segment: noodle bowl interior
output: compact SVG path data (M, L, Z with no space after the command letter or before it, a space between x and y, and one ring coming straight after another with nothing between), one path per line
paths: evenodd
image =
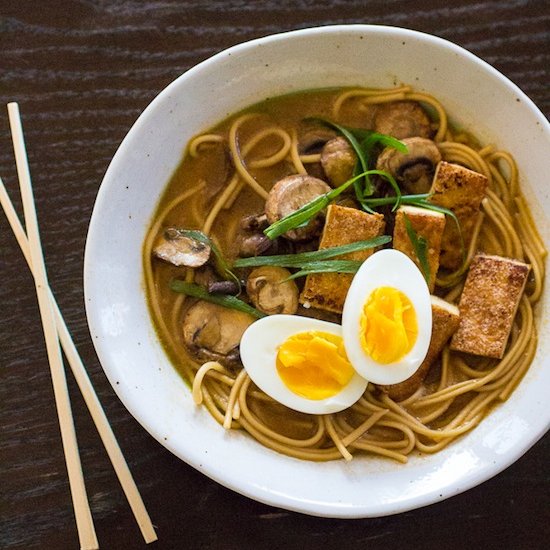
M473 134L452 126L443 105L435 98L402 85L392 89L336 89L307 91L267 100L229 118L191 141L159 204L145 240L143 254L147 298L157 332L176 369L192 387L192 395L224 428L244 430L268 448L300 459L322 461L373 453L405 463L412 452L434 453L475 427L495 405L507 399L528 369L537 348L533 310L542 293L545 250L522 195L513 154L478 142ZM420 281L413 290L401 290L396 271L405 279L409 268ZM356 383L345 406L322 401ZM266 371L289 397L279 399L263 379ZM414 366L398 370L416 350L423 336L426 342ZM290 335L288 315L299 316L304 328ZM274 349L264 357L254 346L263 338ZM314 320L327 321L330 334L314 325ZM356 363L363 356L373 371ZM350 311L359 302L357 320Z

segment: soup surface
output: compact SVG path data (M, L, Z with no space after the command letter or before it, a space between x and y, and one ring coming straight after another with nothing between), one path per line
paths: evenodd
M476 141L474 128L463 131L450 124L444 107L433 97L402 86L390 90L338 89L308 91L266 100L224 121L191 141L159 204L144 244L144 267L147 296L157 332L176 369L189 382L196 403L202 403L225 429L244 429L264 445L291 456L309 460L351 459L357 452L378 454L403 462L412 451L435 452L477 425L493 406L509 396L528 368L537 347L532 312L542 290L544 249L519 188L519 177L512 155ZM312 319L330 322L318 327Z

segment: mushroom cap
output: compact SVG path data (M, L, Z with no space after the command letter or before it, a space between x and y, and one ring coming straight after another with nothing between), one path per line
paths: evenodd
M298 150L300 154L314 154L319 153L325 144L330 140L336 136L336 134L334 130L322 126L316 125L309 128L300 134L298 138Z
M341 185L351 178L357 161L357 156L354 151L348 140L341 136L328 140L322 150L320 160L324 171L329 181L333 187L337 187Z
M432 129L430 119L420 104L414 101L397 101L385 103L380 105L376 113L374 121L375 131L384 134L390 135L400 140L406 138L417 136L428 138L432 136Z
M246 288L249 297L257 309L269 315L274 314L296 314L298 307L298 298L299 292L294 280L287 280L292 274L286 269L281 267L271 266L263 266L253 270L248 277Z
M272 224L297 210L315 198L332 190L327 183L310 175L294 174L283 178L276 183L269 192L265 205L265 212L269 223ZM319 214L312 218L307 226L287 231L283 236L288 239L295 241L306 240L313 238L319 233L322 225Z
M240 311L229 309L219 305L199 300L187 310L183 320L183 336L186 346L193 355L201 360L212 359L224 361L239 344L243 333L254 320L249 314Z
M419 137L412 137L401 140L407 147L407 153L402 153L395 149L390 147L385 148L377 159L376 169L388 171L406 191L413 194L429 192L436 166L442 159L441 154L436 144L431 140Z
M239 256L244 257L251 257L260 255L269 250L273 243L274 242L261 232L257 232L250 235L243 237L239 246Z
M195 268L204 265L208 260L210 256L211 250L209 245L184 235L176 228L167 228L160 237L153 251L155 256L178 267L182 266Z

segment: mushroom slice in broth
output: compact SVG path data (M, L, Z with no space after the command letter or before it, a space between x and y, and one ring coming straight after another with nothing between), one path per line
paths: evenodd
M155 256L167 262L179 267L191 267L195 268L203 265L209 260L211 249L209 245L182 234L177 228L167 228L161 236L158 243L153 250Z
M270 191L264 207L268 222L272 224L289 215L317 197L332 190L324 181L309 175L296 174L285 177L277 182ZM318 235L322 226L321 217L317 215L304 227L296 228L288 231L282 236L293 241L302 241L312 239Z
M198 301L189 308L185 315L183 322L183 336L186 347L193 356L200 360L216 360L228 366L235 366L238 362L238 347L243 333L255 319L246 313L226 308L222 306L202 301Z
M375 127L375 131L384 134L390 135L400 140L410 137L418 136L426 138L431 137L433 132L430 119L420 104L414 101L398 101L382 104L378 109L374 121Z
M378 158L376 168L390 173L405 191L412 194L427 193L431 187L436 166L441 161L442 157L437 145L430 139L418 137L404 138L401 142L407 146L407 152L403 153L393 148L388 147L384 149Z
M257 309L269 315L274 314L296 314L298 307L298 288L293 280L287 280L292 274L286 269L281 267L271 266L263 266L253 270L248 277L246 287L248 296Z
M357 156L349 142L345 138L340 136L327 142L323 148L321 155L321 164L326 175L333 187L341 185L351 178L357 161Z

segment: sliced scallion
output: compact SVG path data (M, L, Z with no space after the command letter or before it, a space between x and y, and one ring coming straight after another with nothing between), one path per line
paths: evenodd
M170 287L173 291L210 302L230 309L234 309L251 315L257 318L265 317L265 314L232 295L226 295L210 293L203 287L194 283L189 283L181 280L173 279L170 284Z
M404 213L404 220L406 231L415 251L415 253L419 261L426 282L429 284L430 280L430 268L427 255L428 253L428 242L425 237L419 236L413 227L408 216Z
M365 175L365 173L361 173L338 187L328 192L313 199L297 210L277 221L264 230L264 234L272 240L276 238L290 230L301 226L315 216L319 212L328 206L332 200L336 198L355 182Z
M396 196L386 197L374 198L366 199L365 201L370 208L376 208L381 206L392 205L392 211L396 210L397 198ZM431 196L428 192L424 194L402 195L400 199L400 204L415 205L420 203L425 200Z
M400 203L403 204L411 205L441 213L451 218L455 224L458 232L461 249L462 263L456 273L461 274L464 272L466 263L466 250L460 222L454 212L448 208L435 204L429 201L431 194L404 195L401 198ZM393 196L391 197L373 198L365 200L370 208L375 208L387 205L393 205L392 211L396 209L397 197Z
M286 267L305 268L305 264L309 262L319 262L345 254L384 245L391 241L391 236L383 235L374 238L355 242L343 245L321 249L320 250L291 254L268 256L258 256L246 258L239 258L234 263L234 268L255 267L268 265L282 267Z
M399 152L406 153L408 150L406 145L397 139L391 136L359 128L347 127L322 118L311 118L310 120L317 122L338 131L350 144L357 156L358 160L354 172L354 176L361 175L364 179L364 184L362 189L359 180L354 180L354 188L357 199L364 209L369 212L373 211L364 203L365 199L373 195L375 189L370 179L370 175L378 174L385 178L390 184L394 190L398 199L396 208L398 207L401 194L400 188L391 174L384 171L377 172L371 171L374 157L374 148L380 145L397 149Z
M315 273L346 273L353 274L357 272L363 263L363 261L355 260L325 260L323 261L315 261L304 263L301 269L286 279L289 280Z

